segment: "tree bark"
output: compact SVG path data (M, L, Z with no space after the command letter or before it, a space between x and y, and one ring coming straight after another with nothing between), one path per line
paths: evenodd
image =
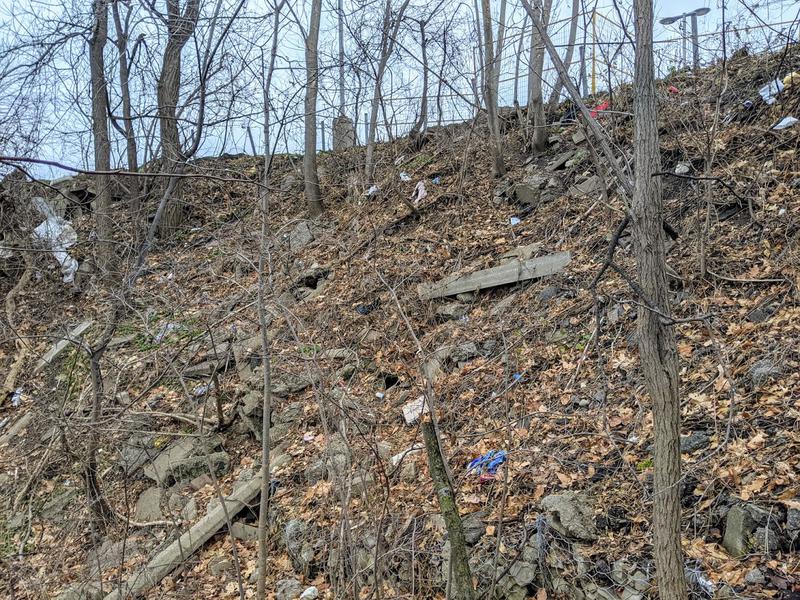
M429 72L427 53L426 20L419 20L420 46L423 68L423 78L420 107L420 113L409 135L412 140L417 140L424 132L427 126L428 110L428 102Z
M94 23L90 43L90 74L92 97L92 128L94 147L94 164L97 171L110 171L110 147L108 115L108 96L105 72L104 51L108 36L108 9L107 0L93 0ZM111 198L110 179L108 175L96 175L95 219L98 237L97 250L95 260L100 273L104 276L108 276L113 267L114 249L112 241L112 221L110 213Z
M680 431L680 411L677 348L672 327L664 323L661 316L670 314L663 228L663 208L661 180L652 174L661 172L653 59L653 0L636 0L634 4L636 37L634 87L634 156L635 170L632 218L637 260L639 284L650 308L641 306L638 318L639 346L646 387L653 403L654 442L654 502L653 507L654 551L660 599L665 600L684 600L687 595L680 538L681 521L679 483L681 472L679 435Z
M564 64L567 71L568 71L573 60L574 50L577 34L580 0L573 0L569 34ZM559 75L556 84L553 89L548 102L548 106L549 110L554 110L558 104L561 92L563 88L563 80L561 75Z
M129 81L130 75L130 69L128 49L129 22L127 16L124 25L120 16L118 2L111 2L112 11L117 39L116 43L118 54L120 88L123 116L123 128L126 145L126 155L128 170L133 172L138 171L138 151L132 117L132 108ZM129 177L126 182L129 190L129 210L133 218L134 234L134 240L137 244L141 231L140 199L140 183L138 177Z
M430 473L437 495L442 516L445 522L450 543L450 561L455 590L454 597L460 600L472 600L475 596L472 584L468 553L464 533L463 526L455 500L455 495L449 479L436 432L432 421L427 420L422 423L421 427L425 443Z
M187 0L183 13L181 13L178 0L167 0L167 21L168 37L157 87L158 114L164 167L167 172L175 172L184 161L177 120L177 107L179 99L181 82L181 56L183 48L195 30L199 16L200 0ZM179 197L179 182L173 191L172 198L165 208L159 228L162 234L169 234L181 225L183 218L183 207Z
M498 77L495 73L499 51L495 52L490 4L490 0L481 0L484 41L484 97L486 105L490 134L492 140L493 176L502 177L507 173L503 157L503 152L498 113L498 92L497 87Z
M534 27L532 32L529 75L528 120L533 128L531 139L535 150L541 152L546 149L548 136L543 98L543 68L545 49L545 45L542 34ZM538 0L534 0L532 19L546 29L548 24L552 0Z
M375 150L378 112L382 101L382 83L387 63L393 52L403 16L410 0L405 0L395 16L394 26L392 28L392 0L386 0L382 24L381 39L381 52L375 74L375 84L371 107L365 156L365 182L367 186L372 185L374 179L375 163L374 154Z
M304 155L303 165L306 200L311 217L317 217L322 213L323 207L317 169L316 151L317 137L316 108L318 89L318 43L322 4L321 0L312 0L309 29L306 36L305 45L306 77Z

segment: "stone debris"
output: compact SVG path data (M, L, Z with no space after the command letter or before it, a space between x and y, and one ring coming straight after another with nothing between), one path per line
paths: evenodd
M94 322L90 320L86 320L72 329L65 338L59 341L50 348L41 358L34 369L34 373L39 373L45 367L50 364L64 352L67 348L73 344L73 341L78 341L92 326Z
M197 472L188 477L187 460L202 457L203 464L205 464L205 453L203 449L203 443L209 454L222 444L222 437L214 435L205 440L190 436L183 437L169 445L151 462L145 466L143 471L146 476L162 486L166 486L176 482L177 476L184 475L187 480L201 474Z
M421 396L416 399L406 404L401 408L406 425L410 426L417 422L422 415L429 412L429 410L424 396Z

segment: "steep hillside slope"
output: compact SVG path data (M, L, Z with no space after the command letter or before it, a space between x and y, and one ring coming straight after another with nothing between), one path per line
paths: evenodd
M481 122L433 130L421 150L402 140L380 147L378 191L368 196L358 184L359 149L319 156L326 212L317 223L305 220L298 161L281 156L272 175L268 301L275 401L270 430L274 479L268 585L277 598L292 598L314 585L321 597L444 598L446 589L448 544L416 423L407 424L402 408L425 392L425 376L433 381L438 418L467 530L476 585L498 598L654 598L650 518L652 494L652 423L639 365L634 319L644 305L632 282L635 262L627 230L617 242L614 262L595 285L625 206L577 123L553 124L548 153L531 156L516 112L508 111L505 126L508 180L492 180L485 127ZM191 223L151 256L125 323L103 361L106 403L100 426L102 488L117 516L102 533L91 521L83 493L81 462L90 421L88 360L72 345L38 371L35 362L70 328L89 319L88 340L102 328L110 300L92 278L73 296L43 256L36 260L36 277L16 295L18 332L32 345L18 406L3 405L0 450L4 581L10 598L102 596L118 588L163 547L219 505L219 496L248 485L259 465L261 353L256 303L260 215L256 209L261 159L237 157L197 161L192 170L236 181L198 177L185 184ZM696 597L797 598L800 593L800 430L800 319L798 253L800 206L797 127L776 131L770 127L797 108L800 89L788 88L773 107L759 102L758 89L773 76L800 69L800 56L735 58L722 95L718 69L662 83L662 143L667 225L678 235L669 245L673 313L681 361L684 548ZM183 598L253 596L256 550L254 501L226 525L146 597ZM569 251L570 264L553 276L442 299L422 300L417 286L499 265L508 252L534 257ZM613 110L599 116L623 162L630 159L629 89L614 92ZM470 461L492 450L505 450L508 459L492 478L467 472ZM416 205L409 199L421 180L428 194ZM17 349L7 338L3 358L10 364ZM90 219L75 220L84 240Z

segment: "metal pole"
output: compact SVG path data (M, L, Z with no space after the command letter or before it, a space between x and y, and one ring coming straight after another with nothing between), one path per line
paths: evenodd
M579 50L580 56L580 85L583 97L588 97L588 86L586 68L586 49L585 44L580 46Z
M682 17L681 22L681 28L680 26L682 41L682 58L681 67L686 67L688 63L687 62L687 40L686 21L685 17Z
M326 149L325 128L325 126L324 121L322 121L321 123L320 121L321 135L321 139L322 149L323 153Z
M691 30L692 34L693 54L693 67L696 71L700 66L699 49L698 28L697 15L692 13L691 18Z
M251 146L251 148L253 156L256 156L257 154L255 147L254 141L249 123L246 128L247 133Z
M597 47L596 24L596 12L593 8L592 17L592 43L593 41L592 50L592 74L591 91L593 97L596 93L596 57Z
M364 134L365 146L368 142L369 134L369 115L365 111L364 116Z

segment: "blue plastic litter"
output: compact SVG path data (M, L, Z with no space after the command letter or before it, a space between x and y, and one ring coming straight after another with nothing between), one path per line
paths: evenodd
M517 382L521 381L523 376L522 375L521 373L514 373L512 376L512 377L516 383Z
M473 473L480 475L486 473L493 475L495 474L499 466L506 462L507 458L507 453L503 450L491 450L485 454L471 461L468 466L467 473Z
M440 185L441 181L441 180L440 176L436 176L431 180L432 184L436 185Z

